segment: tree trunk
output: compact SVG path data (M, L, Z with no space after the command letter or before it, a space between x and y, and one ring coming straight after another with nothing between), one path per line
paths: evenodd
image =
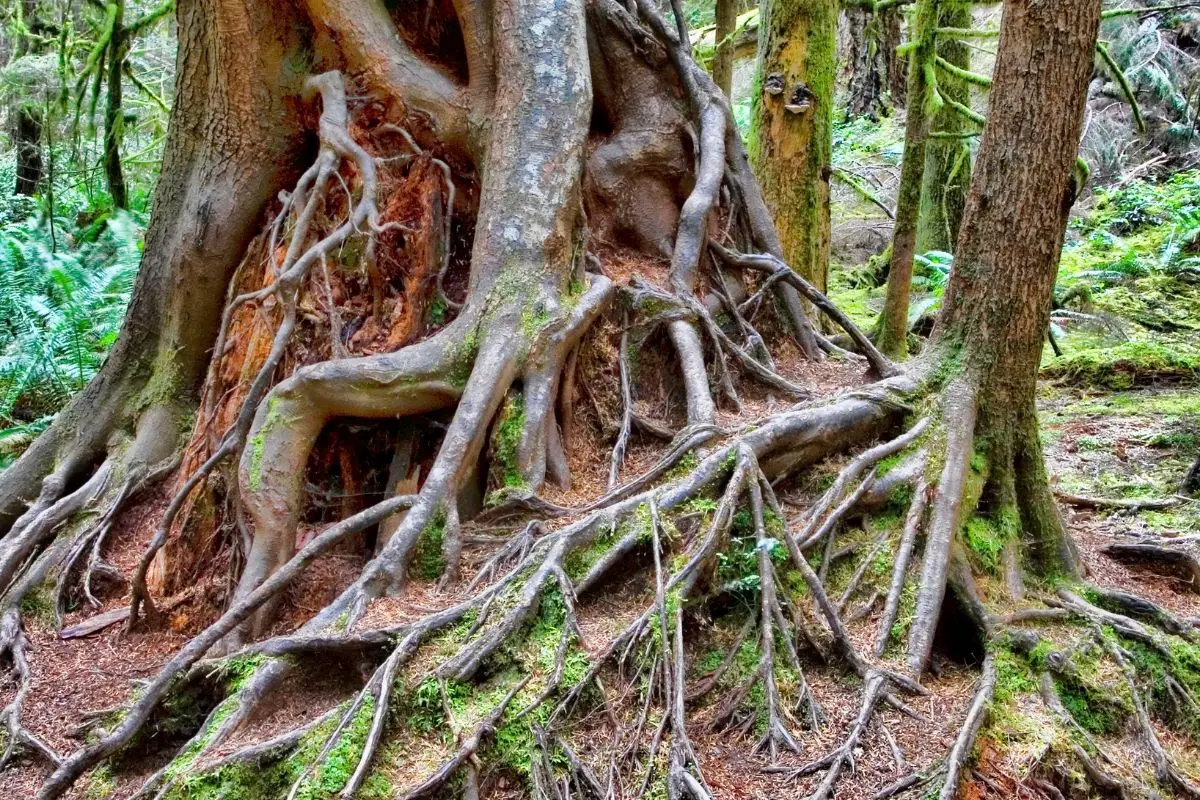
M938 12L938 0L918 0L912 19L908 56L907 109L903 159L897 197L885 301L876 332L876 344L884 354L894 358L902 358L907 354L908 312L919 217L921 209L929 123L928 105L931 101L927 73L933 70Z
M959 111L947 103L931 117L930 130L940 135L927 141L925 163L915 248L920 253L936 250L951 252L956 243L967 191L971 181L970 149L966 138L953 138L957 135L969 133L975 126L967 121ZM939 5L939 28L970 29L973 21L971 5L950 0L943 0ZM964 42L949 36L940 36L937 41L937 54L955 67L970 71L970 49ZM970 105L970 83L942 72L939 89L945 99L966 106Z
M728 98L732 98L732 86L735 56L735 45L733 34L735 30L740 6L738 0L715 0L715 39L716 47L712 60L712 76L714 82Z
M122 79L123 65L128 53L130 44L125 27L124 15L125 9L124 0L117 0L114 4L116 9L111 36L107 51L106 79L107 95L104 116L104 165L107 184L115 208L125 209L128 205L127 190L121 162L121 145L123 137L124 121L122 106Z
M866 116L877 119L885 115L892 105L903 105L903 63L895 51L900 43L899 9L893 8L877 11L860 4L849 4L843 10L847 49L843 59L848 73L846 114L850 118Z
M43 113L41 97L18 96L14 98L16 120L13 133L13 143L16 156L16 177L14 191L17 195L32 196L39 191L44 175L42 145ZM18 11L18 31L13 54L14 58L40 52L43 48L41 37L54 34L41 23L37 0L20 0ZM31 36L19 31L20 26L27 28Z
M894 6L878 12L879 36L879 49L885 60L888 92L892 102L899 108L905 105L907 94L907 74L904 60L899 53L903 40L903 31L902 20L903 8Z
M829 196L838 6L833 0L763 0L760 12L758 57L750 151L755 170L779 232L784 260L821 291L826 287L830 246L830 217Z
M37 193L42 182L44 170L41 139L43 122L42 108L22 102L16 112L16 127L14 139L14 147L17 159L16 172L15 193L19 195L31 196Z
M126 460L153 464L177 447L180 428L194 409L222 313L227 282L261 224L262 213L292 171L301 143L295 118L284 102L297 91L289 66L301 38L293 20L266 9L245 11L233 3L184 2L178 7L179 53L175 104L143 259L122 331L98 375L60 414L14 465L0 474L0 529L6 529L45 488L53 495L104 454L112 432L137 426L136 443L127 451Z
M1035 403L1037 375L1068 214L1075 198L1074 172L1100 11L1100 0L1065 0L1051 4L1030 0L1006 3L987 121L956 250L954 268L926 362L948 381L947 404L953 411L944 477L958 470L959 487L966 472L975 471L984 482L977 497L965 500L986 511L1006 539L1007 557L1043 578L1078 575L1078 560L1050 492L1038 431ZM950 560L928 558L959 534L964 487L957 497L934 505L916 614L941 606ZM932 629L910 640L910 664L925 664L932 641Z

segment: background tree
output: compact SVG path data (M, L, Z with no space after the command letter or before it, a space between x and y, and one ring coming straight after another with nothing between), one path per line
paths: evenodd
M829 187L832 146L833 97L836 67L836 30L839 11L837 1L799 2L792 0L766 0L760 6L759 39L750 150L754 168L778 228L785 259L807 280L823 291L826 285L830 242Z
M48 12L38 0L20 0L12 5L8 25L12 43L11 58L5 72L15 120L13 133L17 160L15 194L31 196L37 192L42 182L44 170L42 132L44 121L44 98L38 90L36 78L38 55L52 49L56 41L56 30L46 22Z
M903 61L897 52L902 42L901 21L901 8L897 5L852 2L843 4L842 21L847 48L844 60L849 77L847 84L848 95L846 112L849 117L869 116L878 117L886 113L892 106L904 106L906 81Z
M114 0L103 5L103 17L94 29L94 40L84 65L76 77L75 92L75 113L77 122L86 102L89 127L95 117L98 102L103 89L105 100L103 115L103 165L109 191L116 208L128 207L128 196L121 156L121 149L125 134L125 112L123 102L123 83L127 79L139 90L165 110L165 104L136 73L129 57L131 49L136 39L170 14L174 8L174 0L165 0L155 7L127 18L126 0Z
M970 74L971 65L970 48L966 40L944 33L937 37L935 57L959 71L949 75L945 66L938 87L945 101L932 117L923 176L914 252L953 251L956 242L967 190L971 182L971 164L970 137L979 133L979 125L965 117L960 109L971 106L970 88L973 84L960 76ZM938 27L947 30L970 31L974 25L970 3L942 0L938 9Z
M716 47L712 59L712 75L714 83L725 93L726 97L732 98L732 91L735 54L735 43L733 38L737 25L737 19L740 9L740 3L735 0L715 0L715 37Z

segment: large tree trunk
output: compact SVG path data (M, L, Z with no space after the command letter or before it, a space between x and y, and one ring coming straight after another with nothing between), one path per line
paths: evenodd
M838 7L833 0L802 2L798 0L763 0L760 12L758 57L750 151L756 173L779 230L783 259L823 292L826 286L830 248L830 214L829 197Z
M123 329L98 376L67 407L14 465L0 474L0 522L6 529L42 491L50 502L105 452L111 435L123 429L137 428L136 441L124 456L127 462L152 464L176 449L181 426L195 407L222 312L227 282L262 222L262 212L292 170L301 143L295 117L284 101L297 91L289 68L301 36L292 18L263 9L247 11L235 3L184 3L179 7L179 63L175 106L143 260Z
M975 502L1006 532L1007 569L1019 571L1022 566L1043 577L1078 576L1078 561L1051 495L1039 440L1035 402L1036 381L1068 215L1076 195L1074 175L1100 9L1099 0L1042 3L1037 0L1019 0L1005 5L988 119L956 249L954 268L926 362L947 377L947 404L956 416L949 424L946 465L939 492L948 499L934 504L917 613L941 606L950 559L930 559L929 554L949 549L963 519L963 497L952 498L947 484L959 483L970 468L982 473L984 483ZM912 664L924 664L932 643L932 628L909 640ZM975 451L985 459L985 465L969 466Z

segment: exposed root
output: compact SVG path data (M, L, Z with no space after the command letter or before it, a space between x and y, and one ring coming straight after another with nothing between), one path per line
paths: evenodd
M0 717L6 730L6 742L4 750L0 757L0 769L4 769L21 749L48 761L52 766L57 767L61 762L60 756L45 741L21 725L21 714L30 686L30 673L27 655L28 640L21 628L19 609L9 608L0 617L0 653L6 654L12 665L12 675L17 687L14 697L0 712Z

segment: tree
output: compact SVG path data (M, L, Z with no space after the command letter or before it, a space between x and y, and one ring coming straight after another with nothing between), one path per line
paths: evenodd
M901 358L907 353L908 309L927 148L930 110L935 96L930 86L930 78L935 76L933 64L936 51L936 31L938 16L938 0L919 0L914 7L910 23L909 41L905 46L908 57L906 119L903 157L894 220L885 303L879 318L875 338L880 350L890 357Z
M964 41L951 35L939 35L936 44L937 56L952 68L957 68L958 73L939 83L939 89L948 101L932 116L930 139L927 144L915 243L915 252L952 251L956 243L968 186L971 181L971 156L967 137L978 134L978 125L966 119L958 107L970 107L970 83L957 76L971 73L970 49ZM972 27L973 20L970 3L945 0L939 6L939 29L969 31Z
M96 39L76 80L76 119L81 114L83 103L87 100L89 121L94 117L102 86L107 88L103 118L104 155L103 160L107 183L115 208L128 207L127 187L121 160L121 148L124 135L123 82L126 77L140 90L156 101L162 103L134 72L128 58L132 46L137 37L168 15L174 8L174 0L166 0L145 13L126 20L126 0L113 0L102 5L104 15L96 31Z
M849 74L847 86L849 96L846 111L849 117L869 116L878 118L887 112L890 105L903 104L906 84L903 65L897 51L901 43L900 9L896 6L876 8L874 3L846 3L842 13L846 32L847 52L844 60Z
M882 352L896 358L907 354L908 316L914 258L921 244L953 247L961 214L962 188L970 172L969 151L964 144L965 138L975 135L985 119L968 107L970 85L991 86L991 79L972 72L961 63L969 55L959 40L977 35L970 27L970 5L951 0L920 0L913 8L909 41L902 49L908 54L908 95L904 150L893 230L885 304L876 328L876 340ZM994 32L979 32L986 37Z
M712 61L712 77L714 82L724 93L728 97L732 98L732 85L736 46L733 38L737 25L739 6L738 0L715 0L715 27L714 38L716 46Z
M14 92L15 120L13 140L17 158L15 194L30 196L36 194L42 182L44 170L42 147L43 109L42 98L35 92L20 92ZM11 24L14 42L10 68L22 58L32 61L54 41L55 31L44 23L42 10L36 0L21 0L13 5L15 17ZM22 86L18 89L28 89L33 87Z
M784 262L721 92L691 58L681 14L672 26L652 5L542 1L439 9L445 27L422 25L423 9L313 0L304 11L182 2L179 98L138 292L116 351L94 383L0 481L12 524L0 544L3 647L24 664L19 600L53 576L65 591L94 565L76 562L140 484L173 471L181 424L199 406L166 512L132 581L130 625L158 625L151 563L173 573L209 551L197 543L205 514L176 530L188 500L225 485L253 540L231 606L173 657L110 725L56 765L39 796L50 800L183 704L166 702L191 690L221 697L202 723L170 718L192 737L144 789L177 798L199 787L215 796L356 795L388 738L426 731L438 763L387 795L425 796L461 776L465 795L480 796L489 771L514 772L530 785L603 795L596 767L624 786L664 782L671 797L709 798L688 731L691 702L719 692L718 725L763 722L758 752L797 750L789 704L812 726L823 719L796 646L804 634L832 665L862 678L863 709L841 746L791 777L820 774L813 797L827 799L855 757L876 705L916 693L948 585L988 639L994 631L960 542L960 522L981 517L1002 533L1007 565L1020 555L1033 578L1074 570L1072 551L1050 503L1033 417L1033 383L1065 221L1100 2L1015 0L1006 7L993 103L936 341L904 372L885 359L830 301ZM657 463L580 508L562 508L537 494L546 479L561 480L572 387L605 369L573 349L596 338L621 385L615 473L632 426L662 429L633 406L634 378L680 383L679 432ZM844 328L880 381L822 404L796 405L732 432L714 426L708 364L724 401L736 405L738 374L779 394L804 394L774 370L754 312L773 291L793 336L833 351L796 310L801 295ZM336 417L378 420L406 416L434 449L423 458L411 435L397 437L390 496L318 531L296 551L306 469L322 431ZM911 504L874 652L867 654L848 635L842 607L824 581L840 522L891 499ZM301 664L312 657L344 659L369 675L349 701L267 742L242 746L230 737ZM384 521L391 533L338 597L295 631L261 638L280 594L323 553ZM646 597L608 640L585 649L575 601L636 564L646 566ZM709 601L738 591L740 633L720 668L692 681L684 645ZM830 455L854 455L796 528L784 521L775 482ZM446 605L413 620L377 627L365 613L388 590L441 577ZM990 658L960 737L940 768L913 781L943 780L942 798L952 797L996 679ZM482 518L509 531L464 575L463 525L482 482L496 490ZM667 267L648 255L670 213L617 215L616 205L673 196L685 184ZM920 587L904 663L881 659L904 585ZM589 764L581 718L605 725L633 763ZM758 660L737 689L725 693L720 678L749 640ZM20 724L20 692L5 712L12 742L51 756ZM355 292L365 321L350 334L335 299ZM469 260L447 238L446 218L474 229ZM630 352L649 359L656 346L676 365L635 372ZM454 21L464 34L461 52L437 38ZM919 578L907 569L920 531L926 540ZM691 121L700 153L694 164L684 126ZM71 515L85 505L100 512L98 524ZM634 270L620 288L602 270ZM316 127L317 150L303 146L305 126ZM224 482L203 478L237 459ZM706 301L723 308L730 322L719 326ZM655 726L654 749L643 759L640 745Z
M756 172L782 240L784 259L820 290L825 290L830 249L829 185L832 151L833 98L836 67L836 32L839 9L836 1L802 2L795 0L764 0L760 12L758 57L750 151Z

